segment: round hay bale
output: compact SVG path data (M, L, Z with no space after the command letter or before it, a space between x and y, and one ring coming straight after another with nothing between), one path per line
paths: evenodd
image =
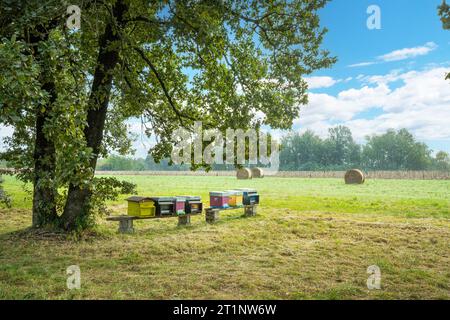
M365 181L365 176L363 172L361 170L357 169L350 169L352 170L348 170L345 175L345 183L348 184L363 184Z
M246 168L240 168L242 169L238 169L236 175L238 180L239 179L251 179L252 177L252 173L250 169Z
M263 169L258 167L253 167L255 168L251 168L251 173L253 178L262 178L264 177L264 173Z

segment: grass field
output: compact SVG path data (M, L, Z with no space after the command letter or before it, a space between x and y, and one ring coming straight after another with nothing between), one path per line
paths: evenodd
M221 214L221 221L214 225L206 225L203 216L192 217L192 226L177 227L177 219L168 219L139 221L135 224L136 233L132 235L120 235L116 233L117 225L100 219L96 232L79 239L24 232L31 222L31 199L14 178L6 176L4 187L14 198L13 209L0 209L0 299L220 299L450 299L450 181L396 180L370 180L361 186L348 186L338 179L267 178L258 180L238 181L232 177L121 176L120 178L135 182L141 195L162 195L195 194L207 199L208 191L253 186L262 195L257 217L243 218L239 209ZM66 268L71 265L79 265L81 269L81 290L66 289ZM381 268L381 290L368 290L366 270L372 264ZM125 213L126 205L122 199L109 205L114 213Z

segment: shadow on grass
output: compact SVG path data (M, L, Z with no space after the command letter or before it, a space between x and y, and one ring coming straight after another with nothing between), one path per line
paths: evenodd
M203 229L208 228L214 228L214 226L219 226L231 222L244 220L261 218L262 216L247 217L242 214L233 214L229 212L225 214L221 215L218 221L212 224L206 223L204 215L198 215L194 221L190 225L182 226L178 226L175 218L174 221L173 226L167 224L167 219L163 221L156 219L151 219L151 222L140 221L134 226L135 232L131 234L127 234L131 237L136 236L158 235L156 236L167 235L173 235L184 231L188 232L205 230ZM145 228L143 228L143 223L152 223L152 225ZM196 219L200 217L202 219L199 221Z
M96 229L91 229L80 232L66 232L60 229L52 227L34 228L30 226L12 231L6 232L0 234L0 241L17 241L17 240L33 242L41 242L39 241L48 242L73 242L86 241L103 240L110 237Z

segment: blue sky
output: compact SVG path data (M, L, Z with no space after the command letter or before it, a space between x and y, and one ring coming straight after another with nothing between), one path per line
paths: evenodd
M450 82L444 80L446 70L450 71L450 31L443 30L437 12L437 6L443 1L437 0L333 0L321 12L322 25L330 29L322 46L338 57L338 62L330 69L321 70L313 74L308 80L310 84L310 104L301 108L302 115L296 122L294 129L302 131L310 128L325 137L328 127L338 124L344 124L351 128L358 142L364 142L364 136L383 132L389 128L399 129L405 127L415 134L418 139L427 143L434 150L450 151ZM381 30L368 30L366 23L368 18L367 9L371 5L378 5L381 11Z
M344 77L351 74L346 66L357 63L371 61L376 57L398 49L416 47L429 42L435 42L442 50L434 50L431 55L422 56L417 59L417 63L422 64L448 59L448 45L450 41L450 31L443 30L437 14L437 6L443 1L439 0L332 0L321 13L321 21L323 26L327 27L329 31L324 42L324 48L330 49L339 59L338 63L333 67L332 74L338 77ZM369 30L366 26L366 21L369 16L366 11L370 5L378 5L381 10L381 30ZM396 67L404 67L409 61L403 60L395 63L374 65L369 67L352 71L356 72L362 70L368 73L385 73ZM327 69L316 74L330 74Z

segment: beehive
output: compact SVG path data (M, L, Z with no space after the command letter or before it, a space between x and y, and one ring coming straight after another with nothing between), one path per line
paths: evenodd
M197 196L181 196L184 197L186 199L185 204L185 210L187 214L190 214L201 213L203 209L203 205L201 201L201 197Z
M176 214L175 207L175 198L173 197L151 197L150 199L154 200L156 210L155 211L156 216L161 216L174 215Z
M229 207L229 198L230 194L228 192L218 191L213 191L209 193L210 195L210 206L216 208L225 208Z
M181 197L177 196L176 198L175 196L174 203L175 213L178 215L182 215L186 213L185 211L185 207L186 199L185 197Z
M239 189L236 189L243 192L243 204L246 205L252 205L259 204L259 195L255 189L243 188Z
M230 193L229 194L229 206L234 207L242 206L243 204L243 192L239 190L227 190L226 192Z
M155 216L155 204L154 202L151 198L135 196L133 196L126 199L128 203L128 207L127 211L128 215L132 216L141 217L151 217Z

